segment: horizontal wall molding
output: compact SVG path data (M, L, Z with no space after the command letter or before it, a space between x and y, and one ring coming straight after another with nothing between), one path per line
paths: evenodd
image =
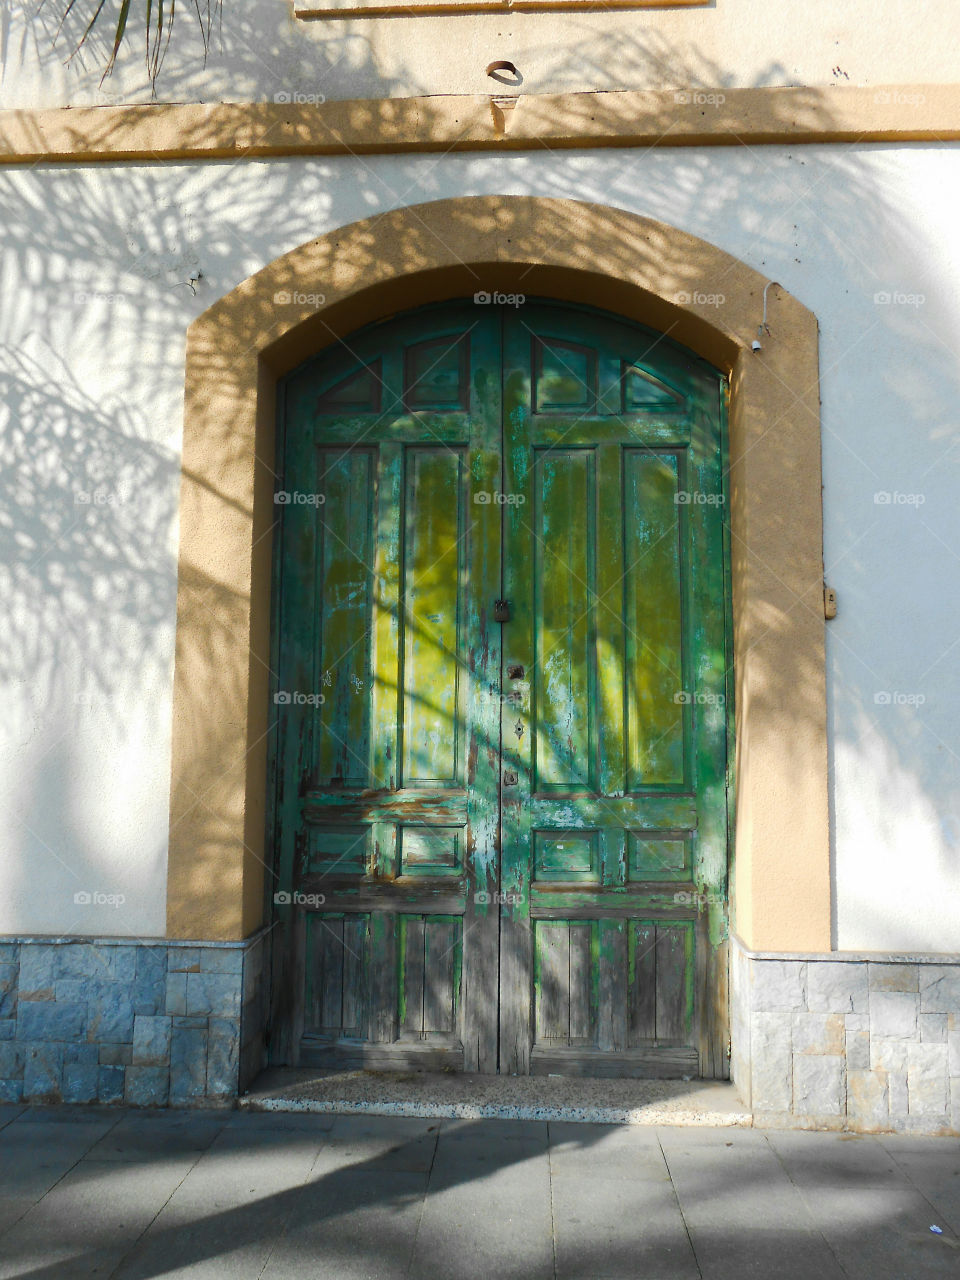
M755 951L748 948L736 934L731 933L732 940L741 953L751 960L812 963L819 962L865 964L863 963L900 965L909 964L924 964L937 965L950 964L960 966L960 953L922 952L848 951L814 952L782 951Z
M877 87L794 87L594 92L533 95L453 95L305 103L291 102L100 106L0 112L0 164L82 163L289 156L615 147L702 146L861 142L960 141L960 85Z

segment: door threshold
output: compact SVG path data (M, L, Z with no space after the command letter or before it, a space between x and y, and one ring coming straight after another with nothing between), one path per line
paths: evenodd
M262 1073L237 1103L241 1109L255 1111L355 1114L426 1118L530 1120L610 1124L750 1127L754 1120L730 1081L622 1079L550 1076L500 1076L441 1072L335 1071L316 1068L272 1068Z

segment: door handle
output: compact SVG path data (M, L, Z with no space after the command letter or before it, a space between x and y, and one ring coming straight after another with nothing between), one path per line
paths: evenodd
M518 774L514 771L504 771L503 776L503 786L514 786L518 785Z

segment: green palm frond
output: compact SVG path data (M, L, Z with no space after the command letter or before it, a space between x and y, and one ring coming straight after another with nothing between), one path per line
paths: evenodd
M144 36L147 71L151 81L155 84L169 46L177 10L177 0L108 0L67 0L57 30L58 38L70 16L78 17L86 23L73 51L74 55L84 47L92 32L104 29L112 32L112 42L101 81L113 70L119 50L135 28L139 27ZM221 15L222 0L192 0L192 10L198 22L205 60L208 52L214 24Z

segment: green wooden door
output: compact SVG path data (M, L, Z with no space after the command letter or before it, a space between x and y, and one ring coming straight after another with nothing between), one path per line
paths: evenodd
M503 309L464 302L429 308L369 329L289 376L282 389L276 630L273 1008L270 1049L274 1062L623 1075L725 1074L726 679L720 378L656 334L584 309L545 304Z

